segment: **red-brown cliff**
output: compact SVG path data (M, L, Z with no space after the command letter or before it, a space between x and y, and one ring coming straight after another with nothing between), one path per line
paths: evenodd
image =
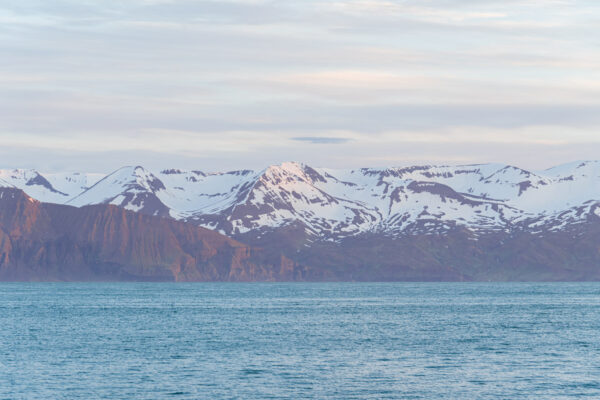
M296 280L308 277L309 271L282 257L267 256L259 249L250 247L210 230L170 219L145 215L110 205L97 205L78 208L68 206L37 202L18 189L2 188L0 192L0 280L133 280L156 281L243 281Z

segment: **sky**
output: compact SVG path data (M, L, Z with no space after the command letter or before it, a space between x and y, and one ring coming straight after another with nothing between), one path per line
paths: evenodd
M536 170L571 161L600 158L600 2L580 0L357 0L353 1L317 0L126 0L3 0L0 6L0 165L4 168L35 168L46 171L82 171L109 172L123 165L143 165L150 168L178 168L210 171L257 168L286 161L298 161L320 167L340 168L501 162Z

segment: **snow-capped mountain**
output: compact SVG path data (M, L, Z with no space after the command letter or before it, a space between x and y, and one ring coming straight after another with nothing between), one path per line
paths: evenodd
M0 171L0 187L17 188L24 190L30 196L41 201L53 203L64 203L71 199L74 193L79 193L85 190L92 185L98 180L102 178L102 174L76 173L48 173L43 174L31 169L6 169Z
M536 172L500 164L449 166L418 166L403 168L368 168L349 170L315 168L299 163L285 163L257 171L245 170L220 173L210 173L172 169L152 172L142 167L123 167L106 176L82 173L64 174L46 174L31 170L0 170L0 186L20 188L39 201L79 206L108 203L147 214L175 218L217 230L231 236L252 234L257 237L266 232L292 226L301 228L311 240L333 241L365 234L381 234L391 237L419 234L436 234L455 229L467 229L474 238L485 232L527 231L532 233L563 230L588 221L600 221L600 161L588 161L568 164Z
M157 197L157 193L166 193L166 189L162 182L148 171L141 167L123 167L96 182L93 186L87 187L80 193L65 202L66 204L78 207L93 204L111 204L119 206L132 211L142 211L147 214L161 216L169 216L169 210Z

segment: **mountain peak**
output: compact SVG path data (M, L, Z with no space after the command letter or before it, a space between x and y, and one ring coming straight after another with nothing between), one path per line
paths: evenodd
M68 205L79 206L94 204L114 204L133 211L143 211L149 215L169 216L169 208L164 205L156 194L162 191L166 191L164 184L155 176L151 172L140 166L126 166L115 171L99 181L91 187L75 197L68 201Z
M535 173L510 165L498 163L450 166L422 165L392 168L335 169L315 168L300 162L286 162L270 166L260 171L245 170L226 172L204 173L194 170L165 169L156 174L140 165L122 167L99 180L90 178L93 186L87 184L87 175L41 174L31 170L0 171L0 185L20 188L36 199L78 206L93 204L112 204L130 210L188 221L232 235L299 225L299 231L308 231L316 237L331 239L375 232L396 236L410 232L439 233L442 226L460 226L472 231L528 229L546 224L563 228L585 220L590 213L589 201L600 201L600 163L587 161L568 164L545 171Z
M277 184L281 184L284 182L291 182L299 180L313 183L316 182L325 182L325 179L321 173L306 164L297 162L286 162L279 164L270 166L264 170L261 175L269 179L274 179Z
M283 172L287 173L296 174L302 173L304 167L304 163L294 162L283 162L283 163L271 165L265 169L265 172Z

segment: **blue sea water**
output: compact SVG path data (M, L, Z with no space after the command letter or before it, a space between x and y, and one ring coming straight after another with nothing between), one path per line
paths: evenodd
M586 283L533 284L529 283L331 283L173 284L149 283L0 283L0 399L330 399L525 399L600 398L600 284Z

